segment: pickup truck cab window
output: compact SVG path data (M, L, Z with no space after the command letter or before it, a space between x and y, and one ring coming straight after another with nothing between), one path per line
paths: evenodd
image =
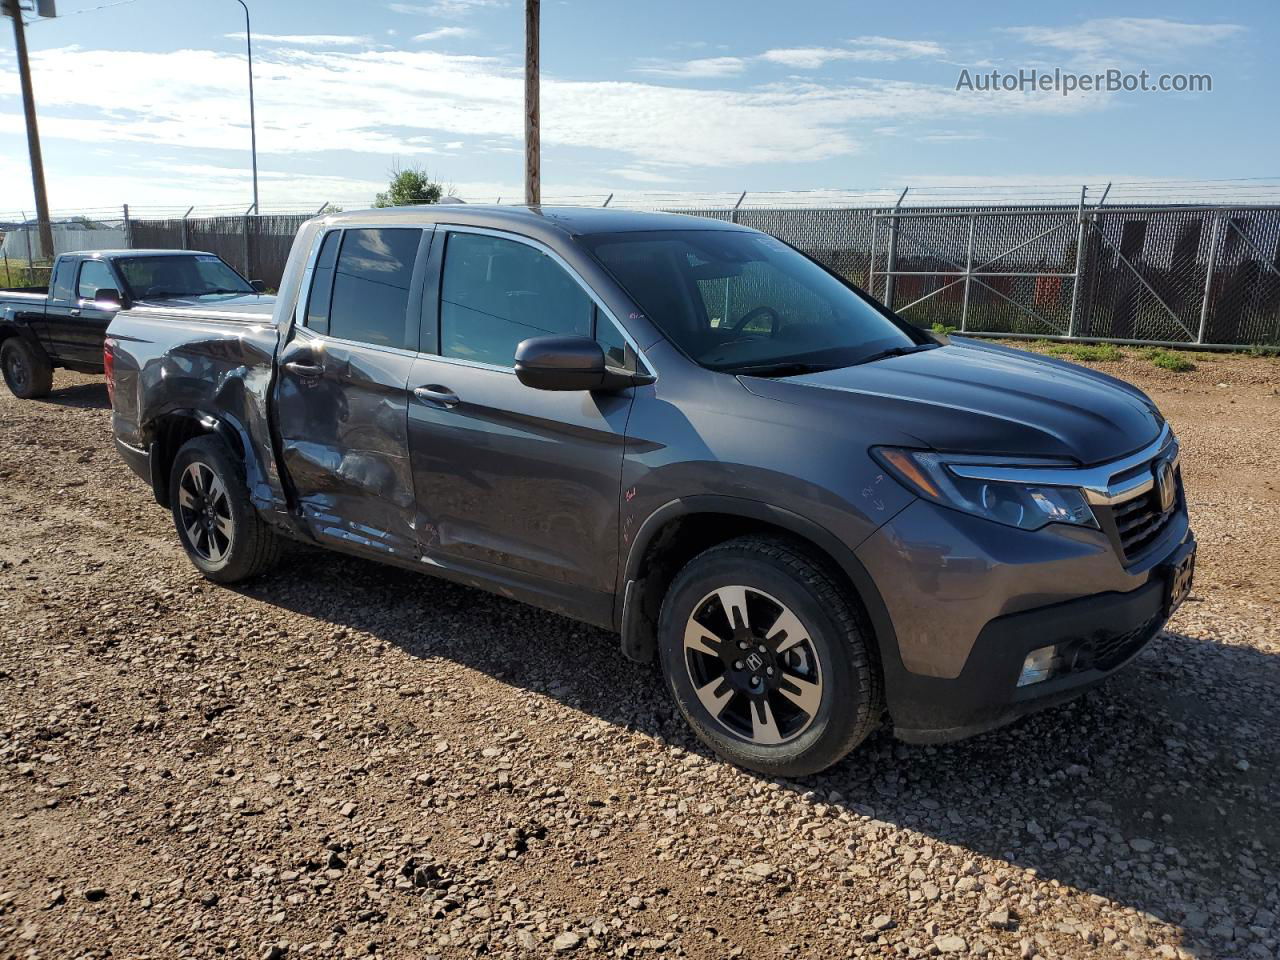
M536 247L519 241L485 234L451 232L445 250L441 286L441 356L508 367L513 365L516 346L526 338L548 335L593 335L596 309L593 299L551 256Z
M60 258L57 262L51 284L49 296L52 301L65 302L72 300L75 284L76 258L65 256Z
M100 260L87 260L82 263L80 270L77 291L78 297L83 300L92 300L99 289L110 288L114 289L117 283L108 264Z
M406 315L410 300L413 273L423 231L415 228L388 228L384 229L352 229L344 232L333 273L333 284L329 307L328 332L333 337L387 347L406 348Z

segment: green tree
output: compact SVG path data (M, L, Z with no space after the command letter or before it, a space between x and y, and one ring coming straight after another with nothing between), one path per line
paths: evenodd
M410 167L403 169L393 168L388 191L377 193L373 207L380 208L438 202L445 193L445 187L440 183L432 180L426 171L419 168Z

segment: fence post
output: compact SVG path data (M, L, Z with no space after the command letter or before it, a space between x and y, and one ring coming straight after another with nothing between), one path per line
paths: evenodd
M973 265L973 249L976 215L970 212L969 219L965 274L960 329L962 333L967 331L967 311L970 295L970 284Z
M242 218L243 246L243 252L244 274L247 279L252 279L250 235L250 227L249 212L247 209Z
M1067 335L1069 339L1076 336L1076 320L1080 289L1083 277L1083 263L1085 252L1086 226L1084 207L1087 189L1087 185L1082 187L1078 213L1077 245L1071 301L1069 311Z
M195 206L191 206L182 218L182 249L189 249L189 237L188 218Z
M871 234L869 248L869 261L867 283L867 290L874 299L876 295L874 286L878 233L878 217L873 209L871 219Z
M34 286L34 268L30 224L25 211L21 211L23 220L23 229L24 237L27 249L27 286Z
M132 225L131 223L128 203L123 204L123 221L124 243L125 247L132 249L133 247Z
M738 211L748 192L744 190L741 194L731 211L731 222L738 223Z
M1212 286L1216 265L1218 243L1221 225L1221 213L1214 213L1212 223L1208 254L1205 282L1204 286L1198 331L1196 342L1200 344L1204 344L1212 290Z
M894 272L896 265L896 258L898 239L898 229L899 221L897 215L909 187L903 190L893 208L893 215L890 220L890 228L887 253L885 293L884 304L889 310L893 310L894 282Z

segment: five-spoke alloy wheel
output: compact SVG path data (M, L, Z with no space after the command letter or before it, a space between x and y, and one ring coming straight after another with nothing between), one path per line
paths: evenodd
M697 736L726 760L769 775L801 776L817 772L840 760L876 727L883 712L882 680L871 634L854 593L829 564L788 540L753 535L721 543L694 557L674 578L664 599L658 629L659 650L665 677L677 705Z

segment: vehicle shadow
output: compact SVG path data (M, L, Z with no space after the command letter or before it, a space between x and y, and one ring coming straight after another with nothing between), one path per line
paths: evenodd
M906 828L933 841L902 835L894 842L919 847L943 844L1008 863L1086 894L1096 894L1182 928L1186 942L1245 955L1250 924L1268 896L1274 901L1280 808L1274 773L1280 764L1280 657L1198 636L1164 634L1127 669L1081 699L962 743L938 746L906 746L883 729L836 768L805 780L778 781L804 804L845 808L873 819L881 839ZM302 547L290 553L283 571L250 585L243 592L269 604L375 635L417 657L443 657L517 687L545 694L593 716L711 758L689 732L669 699L657 670L622 658L616 636L521 604L411 572ZM859 861L860 837L852 831L840 867L876 878L876 865Z
M84 383L54 389L52 392L38 401L49 405L88 409L109 409L111 405L105 381Z

